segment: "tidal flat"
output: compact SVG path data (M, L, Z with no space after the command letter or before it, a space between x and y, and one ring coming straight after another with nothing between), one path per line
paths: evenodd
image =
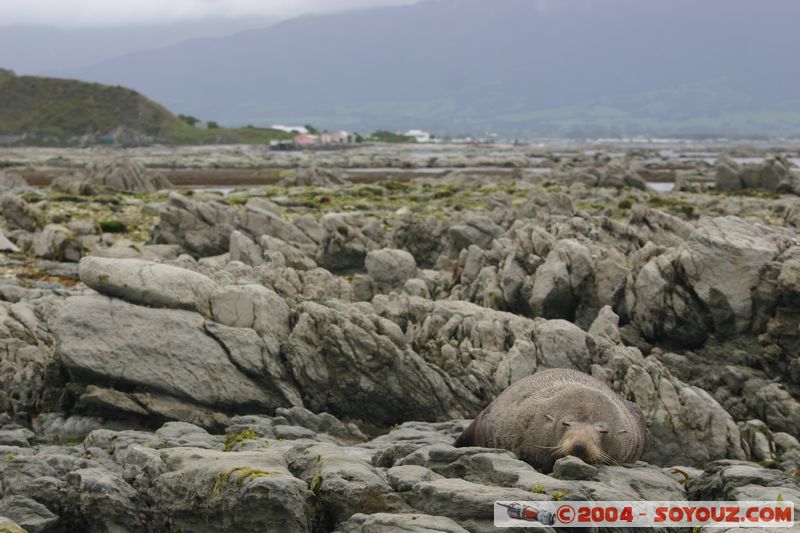
M800 155L794 146L474 146L468 145L361 146L349 150L278 152L255 146L110 149L0 148L0 497L0 516L30 531L493 531L491 500L782 500L800 503ZM558 459L551 474L542 474L504 449L452 447L455 439L484 407L515 381L548 368L571 368L590 374L642 409L648 426L643 460L631 465L590 465L572 457Z

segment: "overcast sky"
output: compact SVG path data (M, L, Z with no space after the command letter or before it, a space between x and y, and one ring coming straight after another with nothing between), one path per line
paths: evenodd
M415 3L416 0L0 0L0 25L49 25L61 27L95 27L167 23L221 17L232 19L252 17L288 17L302 14Z

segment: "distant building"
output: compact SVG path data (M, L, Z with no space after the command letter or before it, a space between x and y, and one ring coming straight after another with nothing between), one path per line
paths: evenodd
M320 136L320 142L323 144L347 144L353 142L353 138L348 132L344 131L337 132L323 132Z
M309 134L308 128L301 126L290 126L276 125L272 125L271 128L272 129L288 133Z
M416 129L412 129L403 134L407 137L410 137L414 139L419 143L425 143L432 142L433 138L434 138L432 134L423 130Z
M299 146L312 146L320 143L320 137L316 135L311 135L307 133L298 135L294 139L294 143Z

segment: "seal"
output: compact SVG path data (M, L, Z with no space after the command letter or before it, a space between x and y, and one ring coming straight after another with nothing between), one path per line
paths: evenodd
M645 418L637 405L622 398L602 382L582 372L566 369L552 369L535 373L512 384L481 412L467 429L459 436L454 445L458 447L475 446L507 449L542 472L549 473L557 458L573 455L591 464L618 464L634 462L642 455L645 442Z

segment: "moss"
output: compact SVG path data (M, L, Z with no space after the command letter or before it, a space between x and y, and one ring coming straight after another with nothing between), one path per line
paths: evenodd
M560 501L564 499L568 494L568 492L563 490L556 490L558 491L554 491L551 495L555 501Z
M14 525L0 525L0 533L27 533L27 531L26 530Z
M8 462L10 462L14 460L15 456L13 453L9 452L5 454L5 460Z
M260 438L253 430L250 426L248 428L240 433L236 434L232 434L226 435L225 440L224 447L224 451L228 452L233 450L237 445L246 440L256 439Z
M531 492L535 494L543 494L545 493L545 489L543 485L541 484L536 484L531 487Z
M79 196L72 195L63 193L52 193L46 198L52 202L83 202L87 200Z
M312 480L310 484L310 489L313 493L317 494L318 493L322 483L322 478L320 475L316 475Z
M217 473L215 477L215 484L212 491L213 496L217 496L221 494L224 487L227 486L232 478L235 478L237 487L242 487L244 484L259 478L267 477L282 476L282 472L265 471L243 466L233 468L227 471Z
M382 186L389 191L396 192L404 192L409 190L410 184L406 182L402 182L394 180L388 180L381 183Z
M369 186L362 186L357 188L352 191L353 197L379 198L383 197L385 192L384 188L377 186L367 185Z
M251 197L247 195L234 195L225 197L224 202L229 205L242 205L246 203Z
M107 220L102 220L98 222L98 227L102 233L128 233L128 227L122 222L118 220L112 219Z
M21 194L22 199L29 203L36 203L43 200L44 198L39 192L35 191L27 191Z

